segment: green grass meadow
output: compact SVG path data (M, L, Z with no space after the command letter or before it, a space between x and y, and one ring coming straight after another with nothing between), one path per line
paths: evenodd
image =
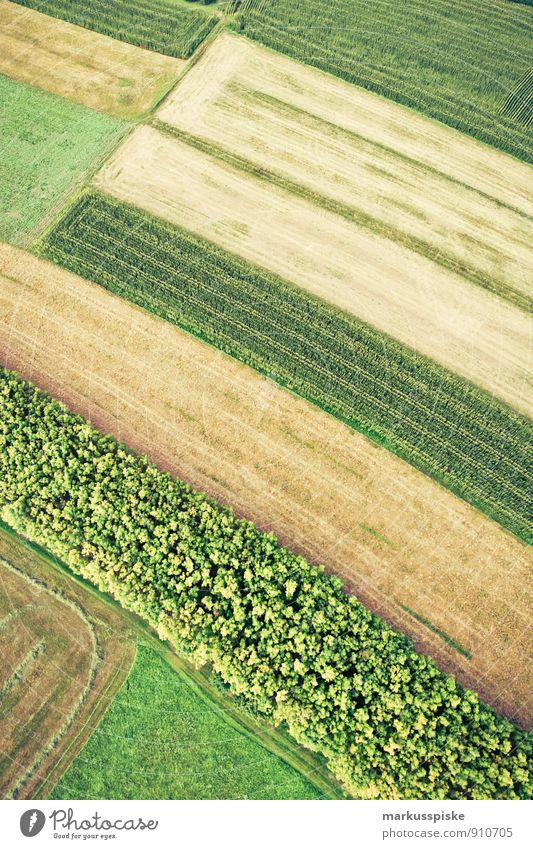
M79 188L118 141L126 126L115 119L35 88L0 75L0 240L25 247L50 222L70 195Z
M103 719L84 748L56 786L50 798L60 799L323 799L321 792L290 765L266 749L245 730L240 730L226 718L218 707L195 686L170 667L162 657L146 645L139 643L136 659L128 678Z

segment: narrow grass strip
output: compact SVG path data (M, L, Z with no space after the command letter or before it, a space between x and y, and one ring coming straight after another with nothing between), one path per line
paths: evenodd
M469 660L472 660L472 654L459 643L437 627L429 620L414 611L414 610L398 601L398 605L406 612L416 620L425 626L431 631L442 638L447 644Z

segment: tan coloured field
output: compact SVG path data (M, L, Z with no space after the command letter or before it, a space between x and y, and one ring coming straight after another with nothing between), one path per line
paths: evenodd
M531 359L531 323L528 315L496 296L384 237L374 235L341 217L274 185L260 180L148 126L140 127L115 151L94 180L96 186L115 197L134 204L202 236L355 315L475 383L527 414L533 414L532 398L528 382Z
M4 0L0 0L0 73L118 117L126 118L148 112L170 88L186 63L181 60L157 54L59 20Z
M531 607L531 557L528 549L478 512L393 455L243 365L95 285L15 249L0 247L0 361L60 398L99 427L149 455L154 462L229 505L264 529L272 529L284 544L335 571L366 604L411 635L418 646L505 714L528 726L533 721L533 705L528 664L532 649L528 618ZM401 608L402 603L424 617L473 656L469 660Z
M120 615L49 565L33 551L0 529L0 691L2 695L0 713L0 798L44 798L91 734L109 703L126 676L134 657L135 641Z
M529 167L412 112L235 36L224 34L216 40L168 97L157 115L164 122L216 145L313 192L371 217L371 224L383 221L399 242L409 233L436 255L449 258L451 265L487 276L498 285L532 296L533 264L533 194L526 192L531 179Z

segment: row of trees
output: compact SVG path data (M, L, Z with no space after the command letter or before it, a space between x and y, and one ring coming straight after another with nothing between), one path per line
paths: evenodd
M355 796L391 798L528 798L528 767L533 749L531 736L515 727L438 669L430 659L415 652L409 640L393 630L344 591L340 581L278 545L276 539L153 466L145 457L136 455L11 372L0 369L0 507L2 518L20 532L44 545L76 571L143 617L197 663L210 663L233 690L273 724L285 723L296 740L325 756L332 771Z

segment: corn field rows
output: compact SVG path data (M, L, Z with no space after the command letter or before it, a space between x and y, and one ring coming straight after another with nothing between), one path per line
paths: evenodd
M508 96L502 106L501 114L506 114L528 127L533 126L533 69L530 69L524 76L514 90Z
M112 3L106 0L25 0L13 0L18 4L128 43L178 58L188 58L218 22L217 17L204 11L182 7L168 0L116 0Z

